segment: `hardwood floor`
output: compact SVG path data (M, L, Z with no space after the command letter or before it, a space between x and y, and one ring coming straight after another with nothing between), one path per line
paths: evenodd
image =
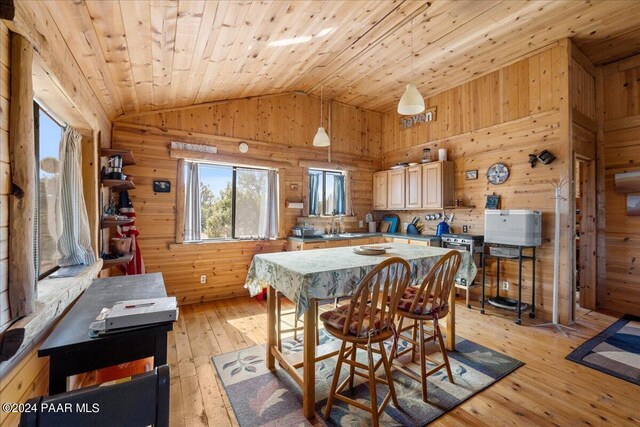
M640 421L640 396L638 386L566 360L565 356L587 339L599 333L619 317L612 313L591 312L581 317L575 326L577 330L569 339L547 328L531 328L528 317L522 326L515 325L510 317L493 314L481 315L477 309L469 309L458 303L456 328L458 335L521 360L525 365L435 421L433 425L443 426L550 425L571 426L575 425L606 426L638 425ZM232 409L210 361L210 356L266 342L266 304L246 297L182 306L179 321L170 335L168 359L171 366L171 425L192 427L237 425Z

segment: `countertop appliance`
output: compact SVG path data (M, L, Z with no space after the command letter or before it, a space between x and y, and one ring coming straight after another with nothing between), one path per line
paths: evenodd
M484 236L487 243L532 247L541 245L541 212L533 210L496 210L486 209L485 213Z
M295 226L291 228L293 236L302 237L309 237L318 236L324 233L324 230L318 229L314 227L306 226Z
M479 269L481 266L481 257L484 239L484 236L471 235L465 234L452 234L450 233L441 235L441 246L444 248L455 249L469 252L472 259ZM462 279L456 279L455 286L466 290L466 304L468 308L471 308L469 301L469 289L474 286L474 282L468 283Z

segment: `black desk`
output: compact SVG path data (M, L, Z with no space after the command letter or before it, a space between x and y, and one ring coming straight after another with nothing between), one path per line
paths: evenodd
M37 352L39 357L50 356L49 396L66 391L66 380L68 376L98 369L147 357L154 356L154 366L166 365L167 345L167 333L173 329L173 323L163 323L140 329L90 339L88 334L89 326L104 307L111 307L118 301L126 300L167 297L161 272L152 274L125 276L101 279L97 279L89 286L71 309L58 324Z

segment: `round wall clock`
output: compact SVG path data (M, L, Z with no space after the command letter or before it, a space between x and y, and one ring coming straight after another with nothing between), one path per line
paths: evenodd
M504 183L508 179L509 175L509 170L507 166L501 163L496 163L488 168L487 173L487 178L490 183L496 185Z

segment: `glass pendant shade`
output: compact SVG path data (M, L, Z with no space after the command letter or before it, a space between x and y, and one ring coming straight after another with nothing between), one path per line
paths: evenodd
M325 127L319 127L317 132L313 140L313 146L318 147L326 147L330 145L330 141L329 137L324 128Z
M411 84L407 84L406 89L398 104L397 112L402 115L412 115L419 114L425 111L425 104L423 96L421 95L414 83L409 83Z

